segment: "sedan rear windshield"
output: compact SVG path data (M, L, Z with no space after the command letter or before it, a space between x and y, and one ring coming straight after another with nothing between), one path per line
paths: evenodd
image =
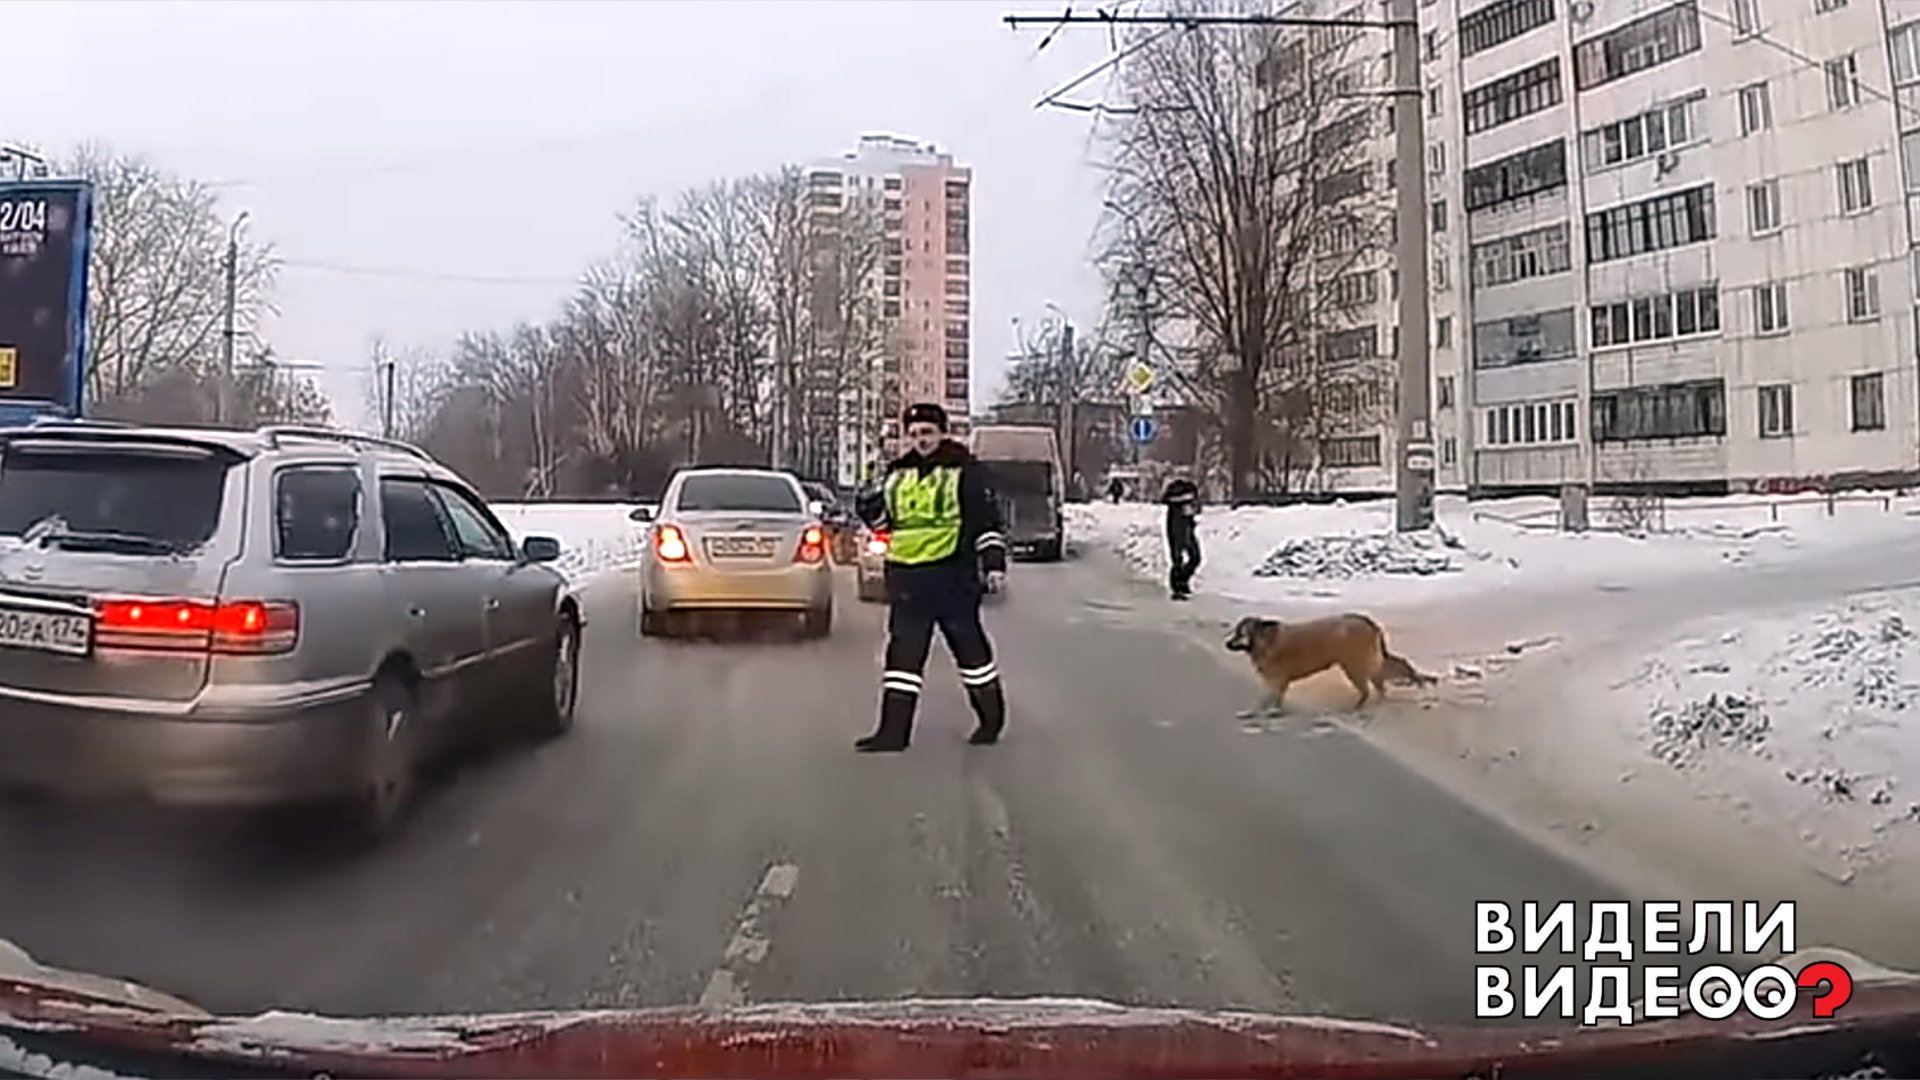
M217 457L181 457L115 452L44 452L15 449L0 455L0 536L18 537L37 525L77 536L115 536L145 538L171 550L188 551L205 543L218 528L228 461Z
M680 511L758 512L799 513L802 509L800 498L794 484L783 477L758 475L701 475L686 478L679 489L676 504Z

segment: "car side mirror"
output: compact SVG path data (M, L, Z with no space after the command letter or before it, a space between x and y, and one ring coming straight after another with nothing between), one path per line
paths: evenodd
M820 517L824 515L826 507L824 501L817 499L809 500L808 507L808 511L811 516Z
M645 506L638 506L631 511L628 516L629 520L638 523L647 523L653 521L654 515L652 508Z
M558 539L550 536L535 535L526 537L522 544L522 553L528 562L537 563L550 563L559 559L562 553L562 547Z

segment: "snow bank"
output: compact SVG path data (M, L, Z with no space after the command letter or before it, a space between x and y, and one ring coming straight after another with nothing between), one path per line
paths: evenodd
M1788 826L1811 846L1829 851L1850 866L1868 865L1920 846L1920 590L1905 590L1780 613L1664 645L1614 686L1619 715L1637 728L1620 733L1636 740L1655 767L1681 770L1698 791L1724 798L1742 812Z
M645 527L629 520L629 514L639 503L494 503L491 508L518 541L532 534L550 535L561 541L562 555L555 567L577 585L595 576L637 564L643 550L646 536Z
M1554 529L1556 503L1543 497L1477 501L1442 496L1436 503L1436 529L1420 534L1394 534L1391 500L1317 506L1216 508L1203 511L1199 527L1204 560L1196 580L1197 591L1246 602L1318 598L1373 605L1414 604L1496 589L1593 587L1738 564L1779 562L1807 552L1901 535L1920 537L1920 499L1882 497L1837 501L1830 516L1825 501L1751 497L1666 501L1645 534L1617 531L1620 514L1607 498L1593 501L1594 531L1575 535ZM1162 580L1167 572L1162 509L1150 503L1070 505L1069 532L1078 542L1112 549L1141 576Z

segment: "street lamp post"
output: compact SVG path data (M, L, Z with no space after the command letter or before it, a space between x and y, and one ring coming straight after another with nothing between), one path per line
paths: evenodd
M234 373L235 330L237 286L238 234L250 215L248 211L242 211L231 224L228 232L224 263L224 297L222 354L220 376L214 399L214 420L216 424L224 422L228 411L226 406Z

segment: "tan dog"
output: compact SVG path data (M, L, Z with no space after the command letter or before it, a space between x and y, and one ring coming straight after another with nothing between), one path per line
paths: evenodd
M1366 705L1376 692L1384 696L1387 680L1421 686L1437 680L1416 670L1409 661L1387 650L1384 631L1373 619L1356 612L1293 623L1252 616L1241 618L1224 644L1229 651L1245 652L1271 693L1268 708L1278 710L1291 683L1337 666L1361 696L1356 707Z

